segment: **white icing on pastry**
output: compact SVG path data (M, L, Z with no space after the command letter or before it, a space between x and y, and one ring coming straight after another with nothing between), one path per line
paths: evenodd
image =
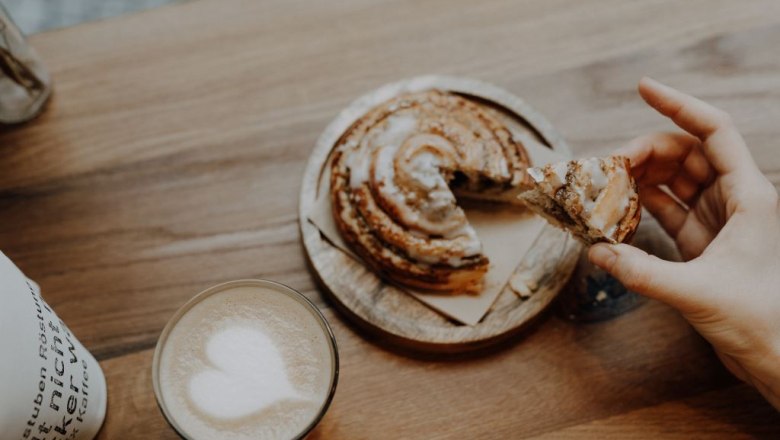
M350 170L350 185L353 189L359 187L368 180L368 176L370 165L370 151L358 149L347 158L347 164Z
M629 194L625 191L631 187L629 177L625 169L621 167L617 167L610 175L607 181L604 174L605 179L598 182L603 184L590 212L589 221L591 226L604 232L606 236L611 237L614 233L618 225L626 214L629 204Z
M594 188L597 192L604 188L608 185L609 178L602 168L600 159L596 158L591 158L582 162L581 165L590 178L590 186Z
M478 287L488 265L475 231L458 205L453 189L460 195L466 193L514 203L521 183L526 182L527 155L523 147L513 140L509 131L489 109L460 96L438 91L428 91L400 96L376 107L355 123L336 146L331 171L331 198L334 202L334 216L341 233L356 252L387 276L391 276L397 281L436 290L451 290L455 284L471 291Z
M375 144L381 146L398 146L416 130L418 124L418 120L414 115L404 114L390 116L386 120L386 127L380 133L375 140Z
M374 150L378 147L397 149L400 145L410 134L414 132L417 126L417 119L412 115L394 115L387 118L383 123L383 129L378 131L378 135L363 140L367 145L356 149L349 158L350 178L350 187L357 188L368 180L371 157Z
M630 178L620 159L611 157L606 159L592 158L568 162L559 162L539 168L529 168L528 174L537 185L538 189L563 205L570 216L584 220L588 227L600 231L607 237L612 237L628 211L632 189ZM565 186L566 195L562 198L557 195L557 191ZM567 180L569 172L573 174Z
M544 173L542 169L543 168L529 168L527 171L528 175L535 181L533 182L539 183L543 181L544 179Z
M455 166L455 151L446 140L438 136L427 134L415 134L406 139L394 138L402 142L401 147L395 143L378 145L373 156L374 160L370 168L370 183L386 210L392 212L395 219L413 232L452 238L465 235L476 242L476 234L468 224L464 212L459 208L441 169ZM479 253L481 249L477 242L468 244L467 249L476 249L471 255Z

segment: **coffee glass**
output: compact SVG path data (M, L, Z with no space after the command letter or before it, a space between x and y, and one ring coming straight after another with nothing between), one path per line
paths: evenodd
M163 329L154 354L152 369L153 387L158 404L170 425L183 437L190 440L260 438L303 438L317 425L326 412L335 393L339 370L337 345L329 324L315 305L302 294L284 285L268 280L237 280L217 285L199 293L178 310Z

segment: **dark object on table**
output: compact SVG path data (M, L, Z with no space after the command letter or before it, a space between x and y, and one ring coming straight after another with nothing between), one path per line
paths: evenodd
M642 304L645 298L629 290L616 279L604 271L592 265L587 259L587 248L582 254L575 272L566 288L562 292L558 302L559 310L564 317L570 320L582 322L591 322L607 320L623 314Z

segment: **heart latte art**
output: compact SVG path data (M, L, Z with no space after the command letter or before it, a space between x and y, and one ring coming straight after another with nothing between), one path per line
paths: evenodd
M160 399L168 419L188 439L294 439L316 419L327 400L334 371L334 363L328 337L313 313L298 300L269 288L254 286L238 286L210 295L190 308L172 328L159 354L158 379Z
M190 396L194 404L213 417L224 419L240 418L256 412L284 399L306 399L300 396L288 379L285 363L279 351L271 339L262 332L252 328L230 327L212 336L207 343L206 355L215 368L202 371L192 376L189 385Z

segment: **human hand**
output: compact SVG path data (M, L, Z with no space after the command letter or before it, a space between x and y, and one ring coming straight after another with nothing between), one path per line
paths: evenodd
M588 253L591 262L612 274L628 288L677 308L699 333L709 341L726 367L739 378L755 386L773 406L780 409L780 217L777 191L760 171L728 114L704 102L645 77L639 84L639 93L649 105L688 133L659 133L638 138L618 152L631 160L632 171L638 183L641 202L675 241L685 262L664 261L627 244L593 246Z

